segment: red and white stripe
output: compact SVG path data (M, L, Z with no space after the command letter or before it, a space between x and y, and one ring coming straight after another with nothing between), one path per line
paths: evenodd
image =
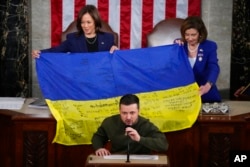
M75 19L79 10L86 4L91 4L95 5L98 9L103 20L107 21L113 30L119 34L119 44L121 49L129 49L145 47L146 45L146 36L153 28L155 24L162 20L166 18L184 18L191 15L200 15L201 0L51 0L51 22L52 46L58 45L60 42L60 38L61 32L65 30L70 23Z

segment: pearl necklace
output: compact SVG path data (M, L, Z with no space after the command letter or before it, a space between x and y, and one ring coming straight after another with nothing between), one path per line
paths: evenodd
M192 53L196 52L199 46L199 42L196 47L197 48L191 49L189 43L188 46L188 50L191 54Z
M97 36L97 35L93 38L95 39L91 38L87 38L86 36L86 39L87 43L92 45L93 44L96 42ZM90 41L90 39L91 39L91 40Z

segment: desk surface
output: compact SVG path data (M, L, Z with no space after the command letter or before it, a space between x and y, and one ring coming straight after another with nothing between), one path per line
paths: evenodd
M101 165L120 165L125 166L125 165L129 166L134 165L153 166L151 165L160 166L169 166L168 163L169 165L168 157L165 155L159 155L157 160L147 159L130 159L130 162L126 162L126 159L105 159L101 156L89 155L86 162L86 166Z
M250 111L249 112L250 105L250 101L225 101L223 102L229 106L229 116L234 116L249 113ZM28 104L34 101L34 99L30 98L28 99L26 99L24 104L21 110L14 110L14 111L25 114L50 114L50 110L48 109L39 109L28 107Z
M225 115L201 115L200 114L198 120L202 121L207 120L211 121L219 119L219 120L223 119L224 120L239 120L243 119L237 116L244 115L250 115L250 109L249 111L250 106L250 102L248 101L224 101L229 107L229 114ZM53 117L49 109L39 109L28 107L28 104L34 101L34 99L31 98L27 99L26 99L22 109L18 110L9 111L8 113L11 115L16 115L18 112L19 114L18 118L25 118L23 117L32 118L40 118L44 119L45 118L49 119L53 118ZM3 109L3 113L7 114L5 113ZM1 114L1 109L0 112Z

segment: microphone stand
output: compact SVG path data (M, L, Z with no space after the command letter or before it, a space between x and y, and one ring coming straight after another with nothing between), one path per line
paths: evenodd
M128 137L127 150L127 158L126 163L129 163L130 161L130 148L129 144L130 146L130 141ZM131 127L131 125L126 125L125 128L126 130L127 127ZM127 135L128 132L126 132L125 134L127 137L128 133Z
M130 161L130 153L129 142L128 140L127 147L127 158L126 162L129 163Z

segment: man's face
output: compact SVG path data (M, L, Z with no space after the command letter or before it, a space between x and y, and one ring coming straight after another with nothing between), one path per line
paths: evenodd
M120 115L123 122L127 125L131 125L131 126L136 123L138 119L139 113L138 105L136 103L134 104L127 105L121 104L120 107Z

